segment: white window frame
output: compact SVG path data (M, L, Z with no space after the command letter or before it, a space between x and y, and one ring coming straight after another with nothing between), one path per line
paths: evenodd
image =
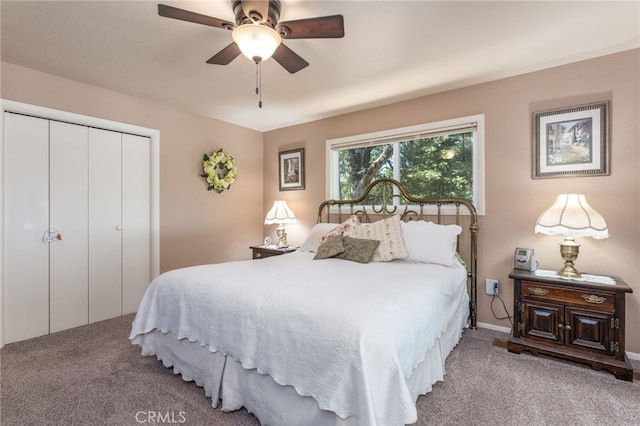
M351 145L355 147L383 143L383 141L396 141L400 139L415 137L425 134L433 136L451 130L474 124L476 128L473 143L473 203L479 215L485 215L485 195L484 136L485 132L484 121L484 114L468 116L429 123L345 137L326 140L326 199L339 199L339 180L337 175L339 164L339 150ZM400 172L394 170L394 174Z

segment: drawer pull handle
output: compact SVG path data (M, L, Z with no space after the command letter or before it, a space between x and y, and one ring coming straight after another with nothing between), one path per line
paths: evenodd
M531 295L540 296L544 296L548 294L549 292L549 290L541 288L535 287L536 288L531 288L530 287L529 292Z
M260 258L262 257L262 253L259 252L255 254L256 258Z
M593 304L601 304L605 302L606 298L604 297L591 294L592 295L583 295L582 298L587 302Z

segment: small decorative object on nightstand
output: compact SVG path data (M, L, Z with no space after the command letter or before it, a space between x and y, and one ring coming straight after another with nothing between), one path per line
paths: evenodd
M596 370L605 369L614 374L616 378L633 382L633 369L625 353L625 293L632 293L632 289L620 279L582 274L581 279L571 279L563 278L553 271L535 271L513 270L510 276L514 283L514 323L513 332L508 341L508 351L520 354L524 350L530 351L535 355L544 354L591 365Z
M268 257L276 256L293 252L297 250L298 246L289 246L285 248L278 248L275 246L251 246L252 251L253 255L252 259L262 259Z

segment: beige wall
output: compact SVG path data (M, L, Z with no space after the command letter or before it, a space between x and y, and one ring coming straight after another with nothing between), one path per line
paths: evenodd
M509 327L508 321L494 319L490 309L490 297L484 294L484 278L498 278L501 284L501 295L512 313L512 286L508 277L514 247L534 247L542 269L559 269L562 263L558 247L561 238L534 234L533 228L538 215L553 203L557 194L563 192L584 192L590 204L606 218L611 236L606 240L580 239L581 251L577 264L579 270L596 274L621 276L635 291L627 297L627 350L640 354L640 279L640 235L638 230L640 207L639 143L640 51L634 50L613 55L377 108L268 132L264 136L264 211L277 199L285 199L299 218L299 223L289 228L290 243L302 243L306 231L315 223L317 206L325 197L325 141L329 139L476 114L485 113L486 216L480 218L479 255L479 286L478 305L480 322ZM611 175L606 177L564 178L537 180L531 179L532 145L532 112L602 100L611 100ZM306 190L279 192L277 152L298 147L306 148ZM500 303L496 302L494 307L499 316L504 313ZM272 227L265 227L265 233L274 234Z
M640 266L640 204L639 99L640 51L634 50L552 69L269 132L264 134L204 117L2 62L2 84L0 96L7 99L160 130L160 215L161 271L189 265L250 258L248 246L262 239L263 234L275 235L275 226L262 227L263 216L275 199L286 199L301 221L289 230L290 243L302 243L306 231L314 224L317 206L325 197L325 141L329 139L481 113L485 113L486 215L481 218L479 272L480 294L485 278L497 278L501 281L502 295L511 311L512 290L508 276L514 246L534 247L542 268L555 269L561 265L556 238L533 234L536 217L553 202L558 192L584 192L592 206L602 213L608 222L611 237L606 240L583 239L578 268L586 272L621 276L635 291L627 300L627 350L640 354L640 284L637 279ZM612 174L606 177L531 180L531 114L535 111L601 100L611 100ZM222 148L236 158L241 175L231 190L222 194L206 191L204 180L199 176L202 153ZM278 151L305 147L306 163L306 190L278 192ZM489 306L490 296L478 294L479 322L508 326L508 322L493 319ZM264 141L264 150L257 149Z
M160 272L184 266L252 258L249 245L262 241L263 202L262 191L262 133L202 116L181 111L93 86L83 84L2 62L1 98L55 109L160 130ZM208 190L204 178L200 177L202 155L220 148L233 156L239 169L239 177L230 190L220 194Z

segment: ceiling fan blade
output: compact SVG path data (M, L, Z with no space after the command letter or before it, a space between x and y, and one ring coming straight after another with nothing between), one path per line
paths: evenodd
M268 18L269 8L269 0L241 0L242 5L242 9L245 15L249 18L255 23L260 22L264 22Z
M241 52L237 44L234 41L208 60L206 62L210 64L223 65L227 65L237 57L241 54Z
M321 38L340 38L344 37L344 19L342 15L334 15L330 16L312 18L283 22L279 23L276 28L283 38L288 39Z
M274 53L273 55L274 61L275 60L291 74L295 73L309 65L309 63L301 57L288 47L281 43Z
M231 22L208 16L162 4L158 4L158 14L163 17L171 18L204 25L210 26L223 29L232 29L236 26Z

